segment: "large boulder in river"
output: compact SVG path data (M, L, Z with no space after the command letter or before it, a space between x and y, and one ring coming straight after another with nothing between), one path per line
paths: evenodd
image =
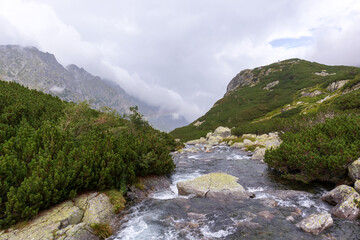
M348 170L349 176L354 182L359 179L360 179L360 157L359 159L355 161L350 165L349 164Z
M337 187L329 192L328 192L321 197L321 201L322 200L332 205L335 205L339 203L350 194L356 191L352 187L345 185L341 185Z
M222 138L227 138L231 136L231 130L229 128L220 126L217 128L216 129L212 135L216 137L219 136Z
M360 197L359 193L355 192L352 192L337 205L332 209L331 213L335 216L341 218L345 218L350 220L354 220L360 217L360 210L357 206L355 202L355 200L360 201Z
M253 195L245 190L241 185L237 183L238 178L224 173L211 173L195 178L195 179L179 182L177 184L178 191L180 195L188 195L192 194L199 197L204 197L226 199L233 199L231 200L248 198Z
M312 214L304 219L296 225L296 226L300 228L304 231L317 235L324 230L332 226L333 224L333 220L330 214L325 212L321 213L315 214Z

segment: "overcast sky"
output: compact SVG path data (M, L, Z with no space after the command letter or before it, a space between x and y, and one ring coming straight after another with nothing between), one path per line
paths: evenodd
M268 64L276 61L295 57L327 64L360 65L360 0L246 0L128 0L39 0L35 1L19 0L0 0L0 44L16 44L36 47L43 51L53 53L61 64L66 65L73 63L84 68L93 74L110 79L116 82L128 92L144 101L176 114L181 114L191 121L205 113L225 93L227 84L241 70Z

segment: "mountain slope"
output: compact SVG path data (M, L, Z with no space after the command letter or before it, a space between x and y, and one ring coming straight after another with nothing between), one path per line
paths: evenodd
M319 107L327 102L326 100L339 96L346 83L355 81L355 86L360 73L360 68L343 66L330 66L298 59L287 60L260 67L250 70L243 70L236 77L230 81L225 96L216 102L212 108L203 116L198 119L188 126L176 129L171 133L176 137L185 140L193 139L205 136L208 131L212 131L218 126L235 127L238 132L257 128L250 128L260 122L265 122L275 118L287 117L298 114L307 114L312 112L316 112Z
M98 109L105 106L114 109L120 114L129 113L129 107L137 105L139 109L145 116L156 116L149 119L150 123L161 130L168 131L176 127L188 124L184 118L182 122L176 121L171 119L164 124L162 118L169 116L162 114L159 108L151 106L129 95L119 86L108 80L101 79L100 77L92 75L85 70L73 64L65 67L58 63L54 55L42 52L33 47L25 47L10 45L6 46L0 46L0 78L6 81L14 81L30 88L39 90L59 97L64 100L76 102L83 101L90 101L93 108Z

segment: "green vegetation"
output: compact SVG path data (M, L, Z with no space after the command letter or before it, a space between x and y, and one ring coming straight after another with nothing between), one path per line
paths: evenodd
M267 151L265 155L265 161L269 166L278 170L287 178L299 180L307 183L314 180L327 181L331 181L337 183L346 175L348 164L357 159L360 154L360 115L342 115L315 125L313 127L305 128L298 132L288 132L282 135L283 142L278 149Z
M105 193L109 198L110 201L114 208L114 213L119 213L124 209L125 209L126 200L125 199L122 192L118 191L119 190L111 189L113 190L109 190L105 191Z
M79 192L93 190L118 189L125 193L128 184L132 184L137 176L142 176L150 174L165 174L171 172L175 166L169 153L176 147L176 143L170 135L151 128L147 122L143 121L136 108L132 109L132 114L125 119L110 111L101 112L90 109L86 103L76 104L63 102L59 99L34 90L30 90L17 84L0 81L0 228L6 227L20 221L25 221L37 214L39 210L48 208L62 201L73 197Z
M95 223L97 224L92 224L91 227L95 235L101 238L101 239L105 239L111 236L113 232L111 226L109 224L105 224Z
M255 79L259 79L259 83L254 86L245 86L229 93L214 104L214 105L206 114L195 121L204 121L201 125L197 127L192 124L185 127L179 128L170 133L175 137L185 141L206 136L206 132L213 131L219 126L231 127L236 134L244 133L269 132L270 129L276 129L277 124L283 120L293 116L298 116L302 113L316 113L321 105L318 101L331 93L329 93L314 97L306 97L301 94L302 91L309 91L318 90L325 92L328 85L335 81L347 79L354 85L360 81L360 68L341 66L329 66L297 59L291 59L252 70ZM278 80L279 84L273 87L270 91L264 89L265 85ZM325 76L321 76L314 74L326 70L329 75ZM291 110L283 111L281 111L289 106ZM274 118L282 118L279 120L274 120ZM268 71L272 71L268 74L264 74Z
M234 135L241 136L247 133L262 134L276 131L281 132L282 144L278 149L267 151L265 155L265 161L271 167L281 172L284 177L305 182L310 182L316 180L338 183L346 176L348 164L358 158L360 153L360 68L341 66L328 66L296 59L291 59L251 70L253 75L252 82L258 82L257 84L243 86L227 94L221 99L203 116L196 120L204 123L197 127L192 124L188 126L174 130L171 134L184 141L200 137L220 126L230 127ZM330 84L341 80L349 80L345 85L336 89L328 89ZM266 85L279 80L279 84L272 87L271 91L264 89Z

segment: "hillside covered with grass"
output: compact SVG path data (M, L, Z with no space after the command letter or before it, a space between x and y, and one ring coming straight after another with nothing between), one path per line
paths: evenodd
M121 117L106 108L102 112L91 109L86 103L75 104L62 101L58 98L34 90L30 90L16 83L0 81L0 228L6 227L19 221L28 220L42 209L46 209L62 201L74 197L77 193L94 190L116 189L125 192L128 184L134 183L137 177L152 174L165 174L171 172L175 166L169 152L176 147L176 143L170 135L154 129L142 119L136 108L132 109L132 114L126 117Z
M338 98L345 99L348 92L358 89L360 82L360 68L344 66L330 66L298 59L287 60L260 67L250 70L245 70L239 73L229 84L227 92L223 98L217 101L214 105L206 114L187 126L176 129L170 133L176 138L179 138L184 141L205 136L207 132L212 131L219 126L224 126L232 128L233 133L239 135L246 133L264 133L272 131L287 130L289 126L293 127L297 124L302 124L302 119L311 119L322 110L331 111L327 106ZM300 119L294 122L293 117ZM337 110L342 111L341 107Z

